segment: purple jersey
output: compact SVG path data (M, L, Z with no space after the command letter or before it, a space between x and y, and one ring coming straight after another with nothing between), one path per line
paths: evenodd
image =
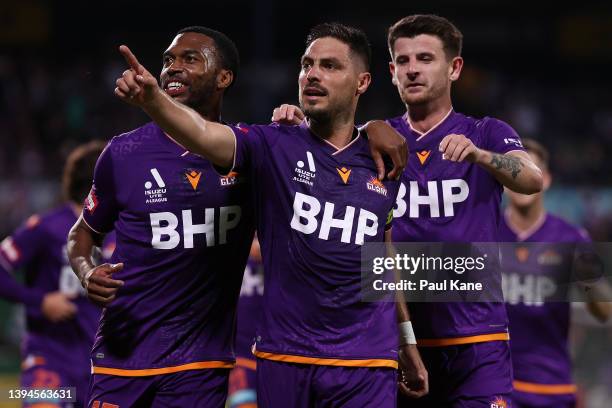
M42 216L35 215L29 218L26 223L0 244L0 296L25 304L27 329L23 342L24 367L29 367L42 359L51 363L61 363L61 367L68 367L81 372L89 360L89 354L100 315L100 309L88 301L77 277L72 271L67 259L66 244L68 232L77 219L73 206L66 204ZM79 309L74 318L64 322L53 323L46 319L41 311L41 303L45 294L58 291L69 295L78 294L72 301ZM25 271L25 287L16 283L8 273L21 268Z
M515 150L523 150L519 137L509 125L492 118L476 119L451 111L440 123L424 134L412 129L407 120L407 115L390 119L389 124L406 137L410 153L408 163L403 175L394 214L393 242L497 242L502 185L481 166L467 162L457 163L444 160L438 146L443 138L450 134L463 134L479 148L502 154ZM466 302L462 303L410 303L411 318L421 346L437 346L459 344L476 341L507 340L507 317L503 303Z
M570 313L570 306L568 302L546 301L546 292L551 293L558 289L551 289L558 282L569 282L573 260L573 252L568 246L556 246L551 243L575 243L588 241L587 234L556 216L547 214L529 231L521 233L514 231L505 218L500 225L500 241L539 243L523 247L517 247L515 251L504 251L504 282L511 336L511 347L515 382L515 390L538 390L550 391L550 385L556 385L558 390L574 390L572 383L568 336Z
M263 264L250 258L245 270L240 293L240 297L238 302L236 342L236 354L241 357L248 358L252 358L252 353L251 349L255 341L256 329L261 320L263 296L264 290L264 277Z
M159 374L191 369L230 367L234 359L233 349L236 305L243 273L253 235L252 220L247 202L249 185L236 172L223 177L217 173L211 163L187 151L171 139L153 122L133 131L113 138L98 160L94 176L94 183L83 212L84 221L94 230L103 233L112 229L116 230L117 242L112 262L124 262L124 269L112 276L125 282L114 301L104 310L92 352L93 373L132 376Z
M297 363L350 366L396 367L397 334L395 304L386 302L368 303L361 301L361 247L366 242L382 242L390 213L397 193L398 183L389 181L379 182L376 178L376 167L370 155L367 139L356 131L352 142L341 150L313 134L305 121L301 126L242 126L233 128L237 140L235 169L248 172L254 185L254 200L265 273L265 289L263 301L263 318L257 332L256 355L261 358Z

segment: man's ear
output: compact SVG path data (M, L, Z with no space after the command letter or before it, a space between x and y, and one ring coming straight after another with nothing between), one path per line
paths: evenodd
M371 74L368 72L363 72L361 73L360 73L358 78L357 95L360 95L366 92L371 82Z
M225 69L221 69L217 76L216 81L217 79L217 88L220 89L227 89L233 82L234 76L233 72Z
M459 79L463 65L464 62L462 57L454 57L451 63L451 65L449 69L449 77L451 81L455 81Z

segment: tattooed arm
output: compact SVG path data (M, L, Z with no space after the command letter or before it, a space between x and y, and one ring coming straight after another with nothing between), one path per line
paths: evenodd
M523 151L512 151L505 154L502 154L481 150L481 158L477 163L487 170L503 185L513 191L525 194L533 194L541 191L543 184L541 171L533 162L527 153Z
M541 191L543 183L541 170L536 166L526 152L517 150L502 154L496 153L481 149L474 145L471 140L463 135L453 134L449 134L440 143L439 149L445 159L456 162L468 161L480 165L488 171L503 185L513 191L525 194L533 194Z

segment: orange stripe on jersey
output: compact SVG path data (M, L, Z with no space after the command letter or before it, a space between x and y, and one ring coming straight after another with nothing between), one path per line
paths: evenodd
M573 384L544 384L532 383L514 380L513 383L514 389L518 391L530 393L550 395L567 394L573 394L577 392L577 386Z
M93 374L103 374L128 377L153 376L151 375L167 374L190 370L217 368L233 368L234 364L229 362L217 361L207 361L203 362L197 362L176 366L160 368L144 369L119 369L93 366Z
M384 359L362 359L358 360L309 357L290 355L279 354L257 351L255 349L254 353L258 358L291 363L320 365L333 366L356 367L385 367L397 369L398 365L397 361Z
M236 366L241 367L243 367L252 370L256 370L256 361L251 359L239 357L237 357L236 360Z
M429 339L417 339L417 345L424 347L437 347L458 345L476 343L492 341L508 341L510 338L508 332L498 333L493 334L479 335L463 337L451 338Z
M240 404L235 406L235 408L257 408L257 404L255 403L246 403L244 404Z
M61 407L59 404L51 403L44 402L46 403L34 403L27 406L30 408L61 408Z

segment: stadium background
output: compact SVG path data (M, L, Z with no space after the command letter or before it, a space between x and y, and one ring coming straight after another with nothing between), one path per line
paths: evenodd
M335 4L317 0L301 3L276 0L217 2L106 2L97 4L27 0L0 3L0 234L3 238L32 213L46 210L59 201L59 175L67 152L77 144L93 139L107 139L116 134L134 128L148 120L140 111L119 102L113 95L114 81L126 67L116 48L127 43L146 66L158 75L161 64L161 55L178 29L188 25L204 25L224 31L237 43L242 61L237 82L225 100L224 121L268 122L273 107L283 102L296 103L298 63L309 27L322 21L339 21L364 28L373 45L373 84L360 103L357 121L399 115L405 110L390 82L387 65L386 28L402 16L419 12L440 14L454 21L464 34L465 71L454 89L454 109L475 116L496 116L510 123L524 137L532 137L542 142L551 150L554 187L547 195L547 208L585 227L596 241L612 241L612 79L608 73L612 59L612 4L581 2L566 8L531 2L470 0L466 1L426 1ZM612 400L612 328L597 326L578 305L573 331L573 349L576 359L576 380L581 387L584 407L609 407ZM0 386L16 382L18 373L19 309L0 301Z

